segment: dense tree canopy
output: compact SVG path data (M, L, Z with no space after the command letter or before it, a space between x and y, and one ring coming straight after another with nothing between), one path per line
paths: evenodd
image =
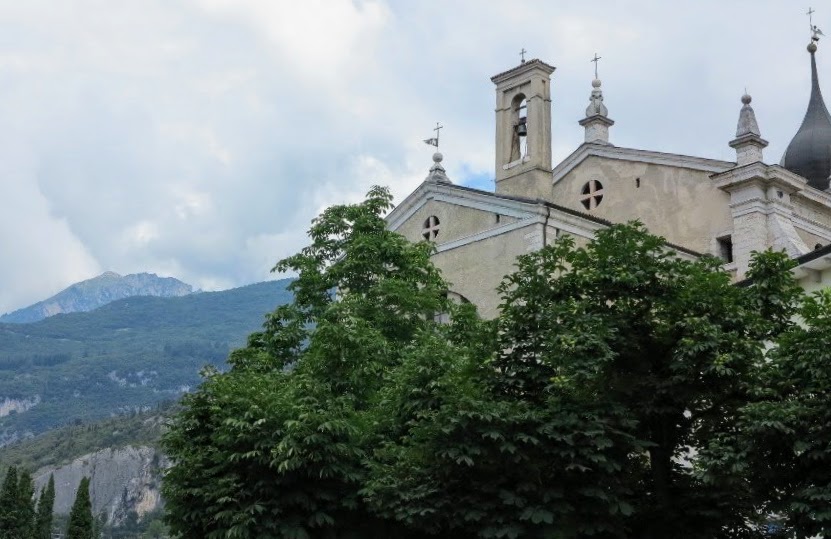
M499 289L503 302L497 320L480 320L471 305L457 305L446 298L450 286L430 262L431 244L413 244L387 229L382 216L391 205L388 191L375 187L362 204L331 207L312 223L310 247L278 263L275 270L296 272L295 303L278 308L244 348L231 354L229 372L206 370L203 386L186 397L164 443L175 462L164 483L170 529L183 538L343 538L429 537L462 538L750 537L786 531L799 538L824 530L829 521L831 437L827 359L831 344L831 294L805 299L790 274L791 261L782 253L757 254L750 273L751 286L735 286L716 258L684 259L638 224L611 227L582 247L567 237L521 259ZM809 324L793 324L797 312Z

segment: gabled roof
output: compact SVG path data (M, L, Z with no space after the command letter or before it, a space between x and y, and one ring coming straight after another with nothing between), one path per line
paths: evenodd
M550 208L572 216L584 219L589 222L605 226L612 226L610 221L576 210L555 204L544 200L501 194L469 187L452 184L441 184L424 182L404 200L389 213L386 218L390 226L394 231L416 209L428 200L438 198L441 194L466 198L469 202L465 205L476 207L481 204L487 204L488 210L493 211L499 210L501 214L516 217L524 217L537 214L539 207Z
M497 211L502 214L522 219L541 215L551 216L550 210L560 213L563 217L576 218L573 223L584 221L583 227L593 230L614 225L611 221L541 199L537 199L501 194L453 184L424 182L385 217L391 230L397 230L409 217L429 200L444 200L487 211ZM666 245L676 251L694 257L702 257L701 253L667 241Z
M584 143L556 166L552 171L553 183L556 183L586 159L591 156L595 156L625 161L639 162L683 168L713 173L722 172L736 166L735 162L717 160L699 157L630 148L624 148L606 144L590 143Z

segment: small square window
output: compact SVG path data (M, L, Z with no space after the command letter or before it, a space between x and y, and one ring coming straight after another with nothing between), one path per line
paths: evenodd
M733 249L732 238L730 235L717 238L718 250L718 256L727 263L733 263Z

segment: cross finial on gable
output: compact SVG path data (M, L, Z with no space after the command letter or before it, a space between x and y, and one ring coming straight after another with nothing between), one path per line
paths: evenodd
M523 47L520 52L521 59L521 63L525 63L525 55L527 52Z
M439 140L440 130L444 127L437 121L436 126L433 130L436 132L436 136L425 140L424 141L426 144L434 146L438 151L439 144Z

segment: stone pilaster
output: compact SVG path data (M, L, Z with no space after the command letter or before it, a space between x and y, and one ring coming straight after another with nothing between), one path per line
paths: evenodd
M733 219L733 229L731 237L734 261L738 278L742 278L747 272L753 251L763 251L769 247L778 250L782 250L792 257L808 252L808 247L800 237L793 225L793 209L790 198L792 194L802 190L806 184L804 179L777 166L771 166L756 162L737 167L712 177L717 186L730 194L730 207Z

